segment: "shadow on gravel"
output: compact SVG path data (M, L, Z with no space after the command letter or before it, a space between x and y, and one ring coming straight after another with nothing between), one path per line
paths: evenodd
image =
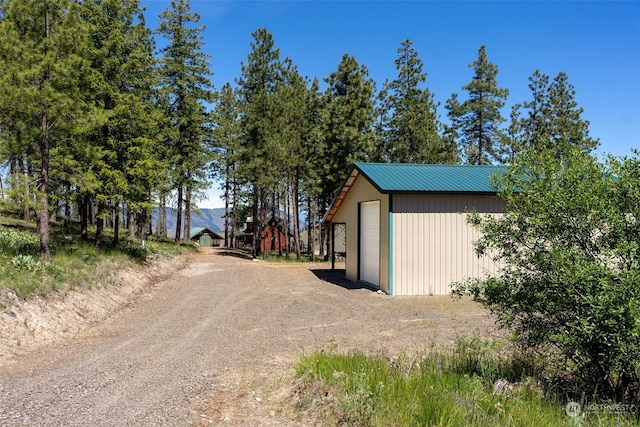
M220 250L215 252L216 255L221 256L227 256L239 258L247 260L251 260L252 256L246 253L241 251L227 250Z
M355 282L346 278L344 269L338 269L334 270L328 269L310 269L311 272L319 279L333 284L349 290L366 289L376 293L377 289L370 285L363 282Z

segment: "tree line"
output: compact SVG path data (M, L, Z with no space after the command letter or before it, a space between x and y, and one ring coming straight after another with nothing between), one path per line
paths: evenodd
M432 92L428 88L424 64L410 40L401 42L395 64L398 75L377 87L366 67L349 54L343 55L335 70L321 80L301 75L291 58L281 56L273 37L264 27L253 32L250 50L235 80L215 89L211 81L214 70L204 49L204 28L186 0L176 0L161 14L158 29L149 29L139 0L0 0L0 158L4 167L0 182L1 200L19 208L26 219L36 216L43 260L49 258L49 222L60 217L67 223L78 215L83 237L89 239L88 225L95 224L95 247L103 244L105 227L112 228L116 245L123 227L132 239L151 233L167 236L166 208L177 208L176 245L190 233L190 213L213 178L221 182L226 206L225 243L233 246L241 223L250 215L254 222L254 256L259 247L260 231L271 217L282 217L294 240L285 250L301 257L300 231L306 228L310 242L320 241L321 252L328 240L318 224L340 189L354 161L425 163L508 164L521 152L544 151L559 156L575 148L589 154L597 145L575 99L575 90L563 72L553 78L536 70L528 80L532 98L513 105L509 119L502 116L509 92L498 84L498 66L489 61L486 46L480 46L477 57L469 64L472 79L446 101L442 121ZM155 229L151 229L151 212L156 207L160 212ZM308 224L298 223L305 212ZM164 42L157 49L156 38Z

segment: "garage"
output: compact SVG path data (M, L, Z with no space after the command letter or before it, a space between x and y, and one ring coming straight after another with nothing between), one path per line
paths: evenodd
M477 231L466 222L466 212L473 211L490 215L504 214L505 205L492 186L492 177L505 169L500 166L356 163L342 189L333 202L324 219L326 225L345 224L345 274L348 279L372 285L389 295L444 295L450 292L452 282L498 274L499 267L489 256L477 257L473 243L479 236Z
M360 266L360 280L379 288L380 256L380 200L376 201L362 202L360 205L360 254L359 260Z

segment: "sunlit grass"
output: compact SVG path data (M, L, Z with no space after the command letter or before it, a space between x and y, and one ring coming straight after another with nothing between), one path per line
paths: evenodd
M185 251L192 250L191 246L177 247L170 243L151 241L144 242L124 239L116 246L111 244L112 234L106 233L104 242L99 249L95 249L93 241L80 239L78 230L64 230L60 227L53 226L50 241L51 259L48 263L39 259L39 239L32 224L24 221L3 217L0 227L0 287L12 290L19 299L27 299L37 295L44 296L51 292L64 293L79 287L91 288L96 286L111 284L118 270L133 263L143 263L159 258L168 258Z
M298 408L321 414L328 425L380 426L558 426L638 426L638 414L630 411L621 414L584 412L577 417L569 417L565 410L567 401L545 393L536 379L534 366L513 353L505 353L503 349L486 345L486 341L474 339L459 339L455 348L445 351L432 350L420 358L402 357L390 360L386 357L366 355L362 353L339 354L334 351L320 352L302 357L297 366L297 374L302 380ZM624 408L638 410L630 404Z

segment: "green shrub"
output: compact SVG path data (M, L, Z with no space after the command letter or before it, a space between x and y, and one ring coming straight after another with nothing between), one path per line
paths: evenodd
M568 152L561 158L547 153L527 152L517 157L505 174L495 178L496 186L507 206L506 213L500 216L470 213L467 220L482 233L476 244L477 254L491 257L501 268L499 274L482 279L472 279L454 286L454 293L478 296L496 316L500 326L510 329L520 346L545 354L547 374L556 387L579 397L582 393L622 403L640 401L640 265L640 160L637 150L632 158L610 159L604 163L581 152Z
M29 255L38 254L40 249L40 244L39 237L32 233L11 228L4 227L0 227L0 248L4 254Z

